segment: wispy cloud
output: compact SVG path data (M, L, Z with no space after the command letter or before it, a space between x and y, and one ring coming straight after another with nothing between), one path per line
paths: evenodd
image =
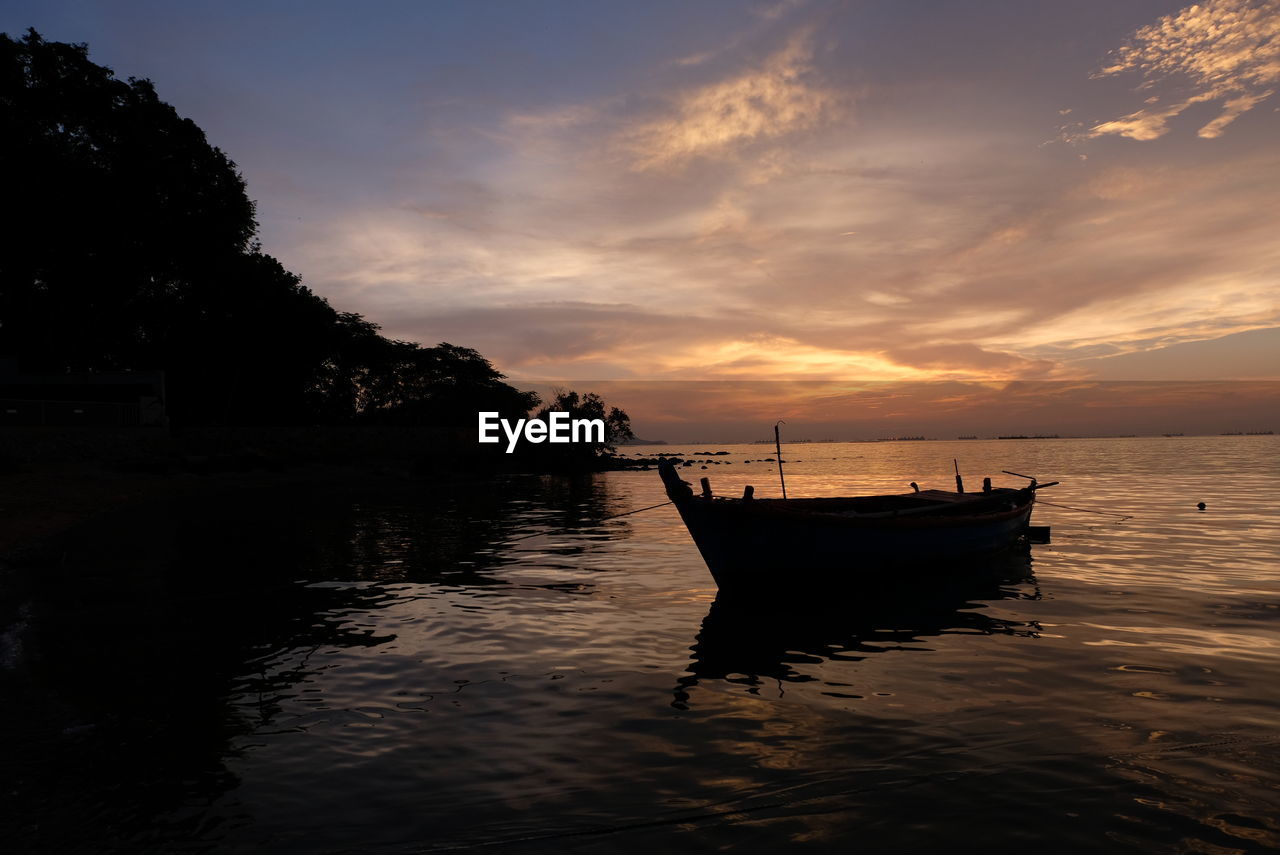
M770 140L813 129L834 117L842 106L841 94L822 85L812 64L813 49L808 35L799 35L757 68L678 94L667 113L625 131L622 144L632 153L634 167L641 170L684 165L694 159L707 156L722 156L758 141Z
M394 187L308 216L281 257L335 304L365 312L396 337L476 346L512 376L535 378L997 380L1083 377L1099 357L1141 353L1280 325L1280 246L1273 237L1280 163L1259 116L1231 128L1231 147L1170 140L1165 146L1092 145L1088 162L1062 147L1038 145L1053 114L1044 110L1046 75L1086 93L1108 88L1088 79L1086 63L1128 31L1121 27L1065 74L1055 58L1011 54L1019 74L975 72L982 51L1009 50L996 9L976 9L966 39L936 42L914 54L874 49L874 27L851 6L817 11L798 5L775 17L743 14L717 32L652 46L641 62L602 85L495 103L466 96L471 78L449 78L458 104L427 124L397 169ZM1132 121L1131 135L1159 130L1161 112L1195 96L1218 107L1218 130L1266 94L1268 43L1258 41L1257 2L1233 19L1219 2L1138 32L1104 72L1143 74L1146 113ZM1251 42L1232 60L1223 26ZM922 21L903 10L899 34L918 32ZM1206 15L1220 30L1193 43Z
M1136 72L1144 78L1139 91L1156 93L1146 99L1147 106L1121 117L1096 124L1083 133L1084 138L1117 135L1137 140L1153 140L1169 132L1169 122L1198 103L1220 102L1220 115L1199 128L1198 137L1217 138L1230 123L1275 93L1272 87L1280 81L1280 0L1210 0L1180 10L1136 31L1129 42L1112 53L1112 62L1097 72L1095 78Z
M1276 377L1280 339L1280 148L1280 0L1030 3L719 2L579 3L440 4L428 14L361 14L357 8L316 16L268 3L246 29L229 4L112 3L118 14L88 14L77 0L21 0L0 6L12 34L34 24L52 38L89 41L95 57L121 74L154 77L162 94L238 161L257 200L265 247L340 309L362 312L396 338L474 346L512 377L568 381L609 378L657 381L649 412L676 417L670 381L717 379L688 393L703 399L693 417L738 408L753 421L903 417L872 434L925 432L918 414L936 404L959 434L958 412L1028 412L1010 431L1058 430L1083 413L1091 385L1008 386L1015 379L1132 378ZM822 380L828 393L782 398L749 380ZM873 380L946 382L916 395L860 387ZM1207 420L1240 394L1194 398ZM1149 389L1107 395L1117 408L1153 400ZM1063 121L1079 147L1040 144ZM617 399L634 414L644 406L631 385ZM1135 7L1162 10L1135 20Z
M702 185L683 177L615 171L585 155L596 142L572 130L562 138L563 159L549 172L540 150L535 167L509 166L496 170L506 185L452 181L399 211L350 216L317 235L307 254L329 292L362 306L399 338L465 340L517 375L583 377L1029 378L1069 375L1076 360L1155 348L1278 325L1280 249L1270 238L1280 160L1270 155L1193 169L1164 166L1083 167L1079 181L1059 183L1002 153L952 148L936 169L913 172L897 165L925 155L911 148L871 172L801 159L765 185L740 184L745 168ZM988 174L978 185L945 175ZM1009 179L1004 188L993 178L1002 169Z

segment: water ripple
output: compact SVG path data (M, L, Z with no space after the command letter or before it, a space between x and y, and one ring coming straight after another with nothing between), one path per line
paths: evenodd
M531 851L831 850L855 840L871 851L947 849L978 835L993 848L1050 851L1259 851L1280 846L1274 806L1280 794L1280 688L1280 503L1274 490L1280 448L1273 437L798 445L787 455L788 492L836 496L949 484L952 457L972 483L1007 468L1058 481L1035 516L1053 529L1053 542L989 568L982 578L949 578L879 600L748 606L722 601L672 508L609 519L665 498L654 472L618 472L592 478L519 478L422 494L297 497L271 506L271 526L246 525L264 508L171 508L174 541L150 563L127 557L134 533L120 527L67 564L5 637L5 678L24 703L3 705L8 732L25 736L16 762L27 816L19 842L95 841L101 851L183 847L191 851L452 851L500 844ZM777 467L757 462L709 470L717 492L772 491ZM727 446L735 463L758 459L760 446Z

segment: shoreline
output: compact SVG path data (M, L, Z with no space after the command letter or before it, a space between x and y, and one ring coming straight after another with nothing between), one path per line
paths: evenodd
M181 501L235 501L244 494L313 492L347 495L374 492L387 495L439 492L460 481L481 481L502 476L554 476L575 477L634 467L624 466L588 467L547 471L450 468L396 460L362 460L342 463L309 461L262 466L252 461L240 468L198 472L185 467L156 471L85 462L32 465L0 474L0 571L47 561L59 540L94 521L117 513L147 513L147 509Z
M145 512L149 506L175 501L228 498L245 491L292 489L361 488L425 485L429 482L384 467L364 465L304 464L272 469L261 468L203 474L188 472L162 473L127 471L100 464L62 464L27 467L0 475L0 566L11 567L44 552L50 542L96 519L119 512Z

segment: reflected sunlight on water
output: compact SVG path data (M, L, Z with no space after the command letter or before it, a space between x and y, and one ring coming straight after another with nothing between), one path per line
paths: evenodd
M816 591L808 608L722 603L673 508L608 518L665 499L656 472L616 472L590 478L512 477L493 483L390 495L317 495L263 508L172 509L174 537L141 558L98 549L78 559L84 593L40 601L27 704L61 723L35 740L54 765L49 779L26 782L61 794L61 807L31 807L46 823L63 822L68 852L192 841L192 851L437 851L504 843L525 852L827 848L855 841L870 851L954 848L957 839L1051 851L1254 851L1280 845L1280 731L1276 730L1280 530L1275 437L804 444L783 449L790 495L843 495L950 486L953 457L973 489L1004 468L1063 483L1043 493L1033 521L1053 526L1053 543L997 562L983 578L907 583L900 596L876 603L830 602ZM731 453L682 472L709 476L718 493L777 493L771 446L724 446ZM65 774L87 757L112 771L113 787L93 780L65 788ZM67 810L98 838L79 838ZM162 566L178 581L154 582Z

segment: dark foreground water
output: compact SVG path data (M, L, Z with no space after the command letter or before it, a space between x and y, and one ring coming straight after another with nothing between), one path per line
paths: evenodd
M575 479L527 477L379 493L322 490L172 507L95 526L28 584L4 627L0 709L5 851L434 852L988 851L1251 852L1280 848L1280 442L1270 437L796 445L786 451L791 495L841 495L950 485L951 458L959 457L970 487L1006 468L1064 482L1041 498L1113 516L1039 505L1035 521L1053 525L1053 542L962 579L919 574L885 602L834 601L816 590L795 605L722 603L673 508L607 520L603 518L664 500L656 471ZM705 471L720 492L777 492L766 446L731 446Z

